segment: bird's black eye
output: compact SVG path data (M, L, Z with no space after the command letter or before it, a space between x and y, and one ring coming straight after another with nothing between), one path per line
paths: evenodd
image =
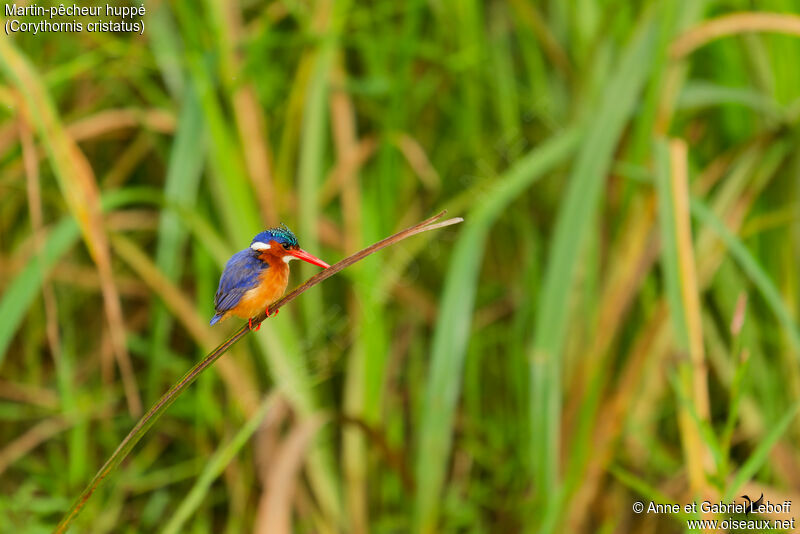
M282 246L285 250L288 250L290 247L288 243L283 243Z

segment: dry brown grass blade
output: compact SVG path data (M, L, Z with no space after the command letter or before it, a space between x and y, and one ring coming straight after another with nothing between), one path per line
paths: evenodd
M420 180L428 189L437 190L441 187L441 180L438 173L433 166L424 150L418 141L408 134L403 133L398 135L393 138L394 142L403 155L410 166Z
M142 410L140 398L126 344L123 316L119 296L114 282L109 247L104 229L98 189L92 168L72 137L64 129L53 105L39 78L27 61L11 44L8 39L1 39L0 44L0 64L14 83L25 105L26 113L37 127L39 137L46 149L63 195L73 215L77 220L90 254L98 269L105 311L114 347L114 355L118 363L130 414L138 416Z
M290 405L287 399L278 393L273 406L266 414L255 436L255 453L254 461L262 487L265 487L270 475L275 453L280 443L280 435L283 424L291 415Z
M44 408L50 410L56 410L59 406L59 396L53 391L47 389L26 384L18 383L0 379L0 398L17 402L26 403Z
M71 426L71 422L61 417L55 417L41 421L35 425L26 432L0 450L0 475L14 462L24 456L30 451L42 443L48 440L57 434L65 430Z
M347 201L348 205L355 203L353 199L344 200L346 195L351 195L356 199L360 198L357 180L358 173L363 166L375 152L378 146L376 138L367 136L360 140L356 146L351 150L338 156L336 164L327 175L319 193L320 205L325 205L331 201L337 193L341 192L343 203ZM334 116L341 111L332 107L331 114ZM357 212L360 212L360 203L357 208Z
M331 73L330 109L332 134L337 156L337 163L324 185L320 195L321 203L325 204L327 186L339 186L344 226L344 251L349 252L355 249L361 242L361 205L360 188L358 182L358 173L361 167L374 151L377 142L370 138L359 141L355 121L355 110L350 96L343 88L346 75L342 66L342 59L339 53Z
M313 437L325 421L324 416L317 415L306 418L295 425L278 449L271 465L270 475L266 482L264 491L260 499L253 531L256 534L291 534L292 530L292 518L291 509L304 458Z
M109 109L84 117L66 125L66 132L77 142L83 141L121 130L135 128L143 128L162 133L172 133L175 128L175 116L168 111L159 109L148 109L126 108L124 109ZM16 141L17 135L15 125L12 123L0 128L0 151L5 151Z
M107 109L74 122L67 127L68 134L76 141L82 141L120 130L135 128L143 128L160 133L169 134L175 132L176 120L174 114L166 110L158 109L142 109L128 108L126 109Z
M743 12L722 16L702 23L692 28L677 38L670 47L670 54L673 59L680 59L713 40L726 36L749 32L756 32L765 31L800 36L800 16L784 14L759 12Z
M53 271L49 277L54 281L60 283L82 288L85 290L99 290L100 286L96 274L96 270L90 267L69 262L59 265L59 269ZM143 298L149 297L149 291L146 285L136 278L128 275L118 275L114 277L116 287L121 295L130 297ZM16 271L21 267L17 266Z
M703 439L698 421L708 422L710 416L706 366L703 344L697 272L691 228L691 217L689 209L688 168L688 150L685 141L674 139L668 145L670 165L669 186L671 191L674 226L681 300L688 344L688 361L680 361L679 374L689 402L680 404L678 410L678 421L692 494L706 498L713 497L714 490L708 484L707 473L713 471L713 461L709 450Z
M698 416L707 420L710 413L706 366L704 352L698 281L691 227L691 219L689 208L688 148L684 140L675 139L670 141L669 148L672 172L671 184L675 201L676 221L676 238L678 245L681 286L686 316L689 339L689 350L693 371L693 396L698 409Z
M252 85L247 85L238 89L233 96L233 106L249 177L253 186L264 222L268 225L274 225L278 223L279 217L274 199L276 198L271 165L271 156L268 142L263 133L267 131L262 109L258 103L256 94Z

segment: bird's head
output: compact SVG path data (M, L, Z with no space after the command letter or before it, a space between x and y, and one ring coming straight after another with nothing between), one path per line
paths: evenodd
M266 261L271 257L283 261L287 263L294 259L300 259L309 263L325 268L330 267L327 263L303 250L299 246L296 236L284 224L280 227L270 228L256 235L251 242L250 248L259 253L259 257Z

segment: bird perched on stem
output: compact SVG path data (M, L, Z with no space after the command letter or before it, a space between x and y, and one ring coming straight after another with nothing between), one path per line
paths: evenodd
M238 252L228 261L221 276L215 299L215 314L210 321L211 326L232 315L248 320L249 328L253 329L252 318L264 310L269 318L269 306L282 296L288 284L289 270L288 261L299 259L324 268L330 267L327 263L299 248L297 238L287 226L283 225L257 234L253 239L249 248Z

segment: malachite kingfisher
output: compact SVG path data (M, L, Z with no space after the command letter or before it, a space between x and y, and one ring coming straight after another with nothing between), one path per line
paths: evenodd
M285 292L289 276L289 262L295 258L327 269L329 264L299 248L296 236L284 224L282 227L271 228L256 235L248 248L233 255L227 263L221 276L215 299L215 314L210 321L211 326L232 315L248 320L248 325L253 328L252 319L263 310L269 315L269 306L278 300Z

